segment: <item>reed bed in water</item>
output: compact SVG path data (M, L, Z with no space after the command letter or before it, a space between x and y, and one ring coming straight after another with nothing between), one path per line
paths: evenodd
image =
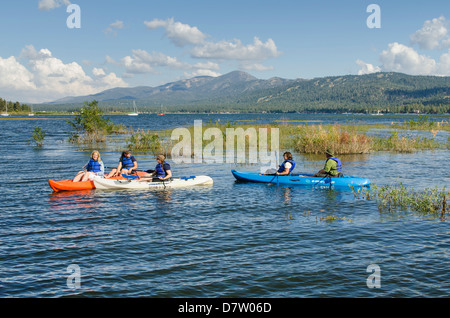
M382 137L375 137L367 135L367 131L371 128L366 125L341 125L337 124L323 125L310 125L304 124L298 125L288 124L284 125L272 124L258 124L254 125L250 124L222 123L217 122L204 124L201 128L203 147L221 138L216 145L221 144L226 150L227 142L227 132L241 130L245 136L244 150L248 151L251 146L258 147L262 139L261 128L267 132L265 142L270 149L271 142L271 128L277 128L279 133L279 149L293 150L300 153L313 154L322 154L328 148L332 149L337 155L348 154L361 154L379 151L413 152L419 150L437 149L443 146L432 138L422 137L402 136L398 131L394 131L390 135ZM180 140L177 135L174 140L171 139L174 129L157 132L141 130L133 133L127 140L128 148L137 151L143 151L155 153L162 153L170 157L171 150ZM194 135L196 137L195 126L185 128L189 133L192 150L194 149ZM207 137L205 133L210 128L217 128L220 132ZM241 138L232 136L235 147L240 148L238 144L243 142ZM254 134L248 134L251 130Z
M395 130L390 136L382 137L371 137L360 131L366 130L366 127L360 127L356 125L347 125L343 126L335 124L333 125L317 125L307 126L309 125L298 126L295 150L299 152L316 154L323 153L325 149L329 148L337 154L357 154L368 153L374 151L387 151L410 152L418 150L426 150L438 148L442 146L432 138L422 137L410 137L402 136Z
M450 194L444 186L442 189L436 188L427 188L422 191L416 191L412 188L406 188L402 183L393 186L385 185L380 187L376 185L372 185L371 189L360 189L356 190L352 187L354 193L357 198L362 198L370 200L373 199L377 201L379 210L381 212L414 212L423 215L431 215L439 217L441 220L445 220L446 216L450 211L448 204Z
M348 154L367 153L371 151L371 146L372 142L370 137L362 133L358 132L357 127L348 126L344 129L341 125L334 124L336 125L310 125L312 126L302 125L297 126L295 150L302 153L310 153L315 154L324 153L325 149L329 148L338 154Z
M434 121L429 119L429 117L424 115L419 115L417 120L414 120L406 121L401 124L397 124L393 125L395 129L396 128L404 129L409 130L424 130L437 131L441 130L446 131L450 131L450 122L448 121L443 120L440 122Z
M388 138L374 137L372 139L372 151L388 151L409 152L413 152L417 150L428 150L440 148L441 146L434 138L420 137L408 137L399 135L398 131L394 131Z

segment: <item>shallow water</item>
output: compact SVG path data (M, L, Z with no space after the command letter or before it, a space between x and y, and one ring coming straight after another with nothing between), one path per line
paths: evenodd
M90 151L81 151L66 142L68 126L61 116L0 119L0 143L2 151L0 234L0 297L59 297L76 296L99 297L414 297L449 297L450 263L449 259L450 229L449 222L412 213L380 213L375 201L356 198L349 190L320 189L235 182L230 169L258 171L258 165L216 164L180 164L173 167L174 175L210 175L214 180L214 186L151 192L122 190L116 191L95 190L61 193L53 193L47 180L72 178L87 160ZM364 155L342 157L346 174L369 177L377 185L399 183L418 189L449 186L450 172L441 166L450 153L447 149L406 154L383 152ZM142 115L138 117L111 116L111 120L134 128L153 129L171 128L193 124L193 119L232 121L244 119L297 120L328 122L389 123L394 120L410 120L410 117L366 116L290 115L167 115L156 120L156 115ZM309 172L317 171L324 164L321 158L295 154L298 171ZM47 132L44 148L38 149L27 142L35 125ZM366 281L370 274L367 269L373 263L381 268L381 288L368 288ZM71 289L66 282L71 273L66 270L72 264L79 265L81 277L79 288ZM101 149L102 158L107 166L115 166L119 154L115 150ZM154 168L154 157L136 155L141 167ZM326 222L322 218L335 215L337 220Z

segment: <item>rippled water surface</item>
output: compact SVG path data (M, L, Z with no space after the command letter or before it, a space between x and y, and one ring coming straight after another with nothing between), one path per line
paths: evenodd
M319 189L235 182L230 169L260 171L257 165L217 164L182 164L173 166L174 175L210 175L214 180L213 186L152 192L122 190L116 191L95 190L59 193L53 193L47 179L71 179L87 160L91 151L82 151L67 142L68 126L63 116L37 116L33 118L15 117L0 120L2 172L0 176L2 187L0 222L0 297L62 297L69 296L108 297L433 297L448 297L450 293L450 223L434 217L407 213L380 213L375 201L356 198L350 190ZM444 162L448 161L450 151L444 149L410 154L382 152L365 155L341 157L347 174L369 177L377 185L400 183L416 189L450 186L450 173ZM127 116L112 116L111 120L135 128L154 129L171 128L193 124L194 119L232 121L245 119L300 120L325 122L388 123L414 118L398 116L386 116L266 115L168 115L157 119L155 115ZM323 166L323 159L295 154L298 171L315 172ZM370 274L367 269L373 263L381 268L381 288L368 288L366 281ZM70 289L66 282L71 273L66 270L72 263L80 267L81 279L79 289ZM44 147L38 148L28 143L34 126L40 126L47 134ZM100 149L105 166L115 166L119 155L116 149ZM156 163L151 155L136 155L141 168L152 169ZM338 220L327 222L320 218L336 216ZM445 139L449 136L440 131L436 137Z

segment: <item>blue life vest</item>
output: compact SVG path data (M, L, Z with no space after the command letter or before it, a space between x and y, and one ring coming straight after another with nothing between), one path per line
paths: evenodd
M327 161L331 159L332 160L334 160L337 164L336 170L339 172L343 171L342 170L342 167L341 160L336 157L332 157L332 158L327 159Z
M156 166L155 170L156 172L156 177L165 177L167 175L166 171L171 169L169 164L166 163L162 164L158 163Z
M129 169L133 167L134 167L134 163L132 159L134 159L133 155L128 158L126 156L122 156L120 160L122 164L122 169Z
M91 158L86 167L86 170L91 172L95 172L96 173L101 171L101 166L100 162L97 161Z
M293 160L286 160L280 165L280 169L279 167L278 172L280 173L284 172L286 168L285 167L285 163L287 162L291 163L291 168L289 169L289 173L291 173L295 167L295 161Z

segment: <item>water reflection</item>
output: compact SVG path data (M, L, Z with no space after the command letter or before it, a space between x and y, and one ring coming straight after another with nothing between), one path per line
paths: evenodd
M174 190L169 189L168 190L156 191L154 194L156 201L157 206L163 209L169 207L172 199L172 191Z
M65 213L70 210L77 210L82 209L91 210L99 206L100 201L95 195L95 190L82 190L78 191L71 191L53 192L48 195L49 199L49 207L52 211Z
M281 190L281 192L284 204L290 204L292 202L293 192L291 187L282 187Z

